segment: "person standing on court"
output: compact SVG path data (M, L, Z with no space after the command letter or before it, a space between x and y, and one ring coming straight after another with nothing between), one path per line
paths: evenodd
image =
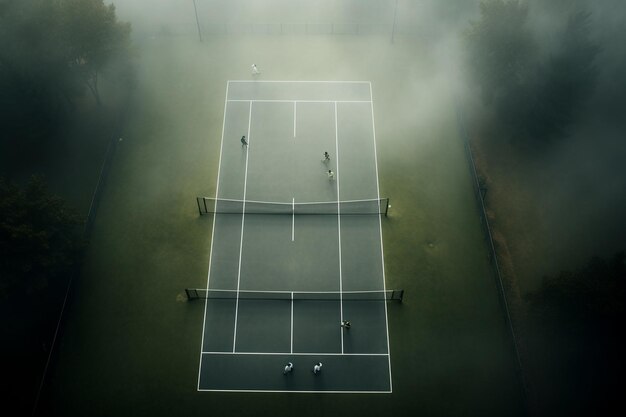
M341 327L347 329L349 329L351 326L351 322L346 320L342 320L341 323Z
M287 374L293 371L293 363L289 362L288 362L286 366L285 365L283 374Z
M334 180L335 175L334 173L330 168L327 173L329 180Z
M317 375L317 374L321 372L322 364L321 362L320 362L315 365L314 365L313 369L313 373Z
M246 137L245 135L241 137L241 140L242 146L247 146L248 144L247 140L246 142Z
M251 67L252 71L252 75L255 76L259 74L260 74L260 72L257 67L256 64L252 64Z
M324 157L323 162L327 162L330 161L330 156L328 152L324 152Z

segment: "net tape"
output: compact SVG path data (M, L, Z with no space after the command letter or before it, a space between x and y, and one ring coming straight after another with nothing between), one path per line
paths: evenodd
M387 215L389 206L389 198L326 202L311 202L291 203L243 200L225 199L205 197L197 197L197 203L200 214L220 213L223 214L279 214L312 215L321 214L336 215L340 214L345 215L353 215L382 214Z
M340 300L347 301L384 301L388 300L397 301L402 301L404 290L358 291L330 292L317 292L313 291L303 292L277 291L267 291L227 290L187 288L185 291L188 299L228 299L261 300L279 300L292 301L303 300L336 301Z

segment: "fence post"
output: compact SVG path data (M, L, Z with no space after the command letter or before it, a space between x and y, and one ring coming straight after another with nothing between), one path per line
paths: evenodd
M196 4L196 0L193 0L195 15L197 26L198 33L200 42L202 42L203 41L200 27L197 10Z
M398 0L395 1L394 12L393 21L391 39L391 43L395 42L394 41L395 31L396 24L396 20L397 10Z

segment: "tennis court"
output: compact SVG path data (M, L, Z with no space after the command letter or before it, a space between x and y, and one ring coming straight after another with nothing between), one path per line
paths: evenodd
M202 298L206 299L198 389L212 391L368 392L392 392L386 299L395 297L385 290L381 216L387 209L388 202L379 195L371 84L367 82L312 82L228 81L227 86L216 200L198 200L199 211L212 212L214 217L208 283ZM322 371L317 374L312 373L313 365L322 362ZM294 363L292 372L284 374L283 369L288 362ZM343 320L351 321L349 329L340 325Z

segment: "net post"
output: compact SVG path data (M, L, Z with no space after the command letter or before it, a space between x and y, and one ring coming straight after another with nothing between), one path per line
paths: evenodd
M384 199L386 200L385 210L384 214L386 218L388 216L389 202L390 201L389 198Z
M185 292L188 300L191 300L192 298L190 293L190 289L189 288L185 288Z
M391 295L389 299L389 300L402 302L404 290L391 290Z
M202 198L203 200L205 213L209 213L208 212L206 204L206 198L204 197Z
M200 203L200 197L197 197L196 200L197 200L197 204L199 212L199 215L202 216L203 212L202 214Z

